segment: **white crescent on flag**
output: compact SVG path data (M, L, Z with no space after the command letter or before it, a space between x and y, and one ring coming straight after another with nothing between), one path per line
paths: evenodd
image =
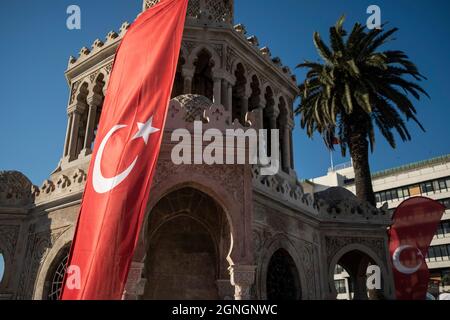
M107 178L103 176L101 169L101 162L105 148L109 140L113 135L117 131L126 127L126 125L117 125L112 128L104 138L99 147L95 160L93 171L93 177L92 181L94 189L97 193L102 194L106 193L114 189L120 184L127 178L134 168L136 164L139 157L137 156L133 162L126 170L112 178ZM132 140L143 138L146 145L147 145L150 135L161 130L153 127L152 126L153 118L152 116L146 124L138 123L138 133L134 136Z
M417 272L421 267L423 262L421 260L420 262L417 266L413 267L407 267L402 264L400 258L401 253L405 250L408 249L414 249L417 251L417 255L421 257L423 257L421 251L417 248L410 245L405 245L403 246L399 246L394 252L392 258L394 267L400 272L407 275L413 274Z

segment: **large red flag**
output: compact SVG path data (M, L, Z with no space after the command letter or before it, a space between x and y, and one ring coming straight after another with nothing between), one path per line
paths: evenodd
M439 224L445 211L445 207L438 202L424 197L415 197L407 200L398 206L394 213L393 219L394 223L388 232L390 240L389 248L392 260L394 277L396 290L396 296L398 300L424 300L427 292L429 280L429 271L425 259L428 253L429 247L436 232Z
M63 288L62 300L114 300L121 299L147 204L151 183L160 149L167 111L180 51L188 0L163 0L158 4L140 15L130 27L121 43L117 53L104 104L82 204L70 257L66 284Z

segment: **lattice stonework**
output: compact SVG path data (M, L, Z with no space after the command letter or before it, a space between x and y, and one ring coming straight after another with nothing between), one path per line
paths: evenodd
M210 17L210 21L214 22L223 23L223 22L233 24L234 4L234 0L189 0L187 16L193 18L198 18L201 13ZM157 4L161 0L144 0L144 10L145 10Z
M49 289L48 296L48 300L59 300L61 293L64 278L67 268L67 264L69 257L69 247L68 247L64 249L64 252L61 260L57 266L51 279L51 286Z
M201 4L201 0L190 0L188 5L187 16L192 17L198 17L198 16L200 12Z
M157 4L161 0L144 0L144 10L145 10Z
M210 15L211 15L214 22L222 22L233 23L233 8L234 0L205 0L205 8Z

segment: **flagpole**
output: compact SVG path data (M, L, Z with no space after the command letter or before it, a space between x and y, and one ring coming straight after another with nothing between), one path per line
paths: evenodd
M330 152L331 170L332 171L334 171L334 163L333 156L333 152L330 148L329 152Z

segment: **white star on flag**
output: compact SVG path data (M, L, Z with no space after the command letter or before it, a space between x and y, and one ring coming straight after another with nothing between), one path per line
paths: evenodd
M138 130L137 134L132 139L143 138L146 145L148 144L149 136L152 134L160 131L160 129L152 127L153 117L151 117L146 124L137 122L139 132Z

